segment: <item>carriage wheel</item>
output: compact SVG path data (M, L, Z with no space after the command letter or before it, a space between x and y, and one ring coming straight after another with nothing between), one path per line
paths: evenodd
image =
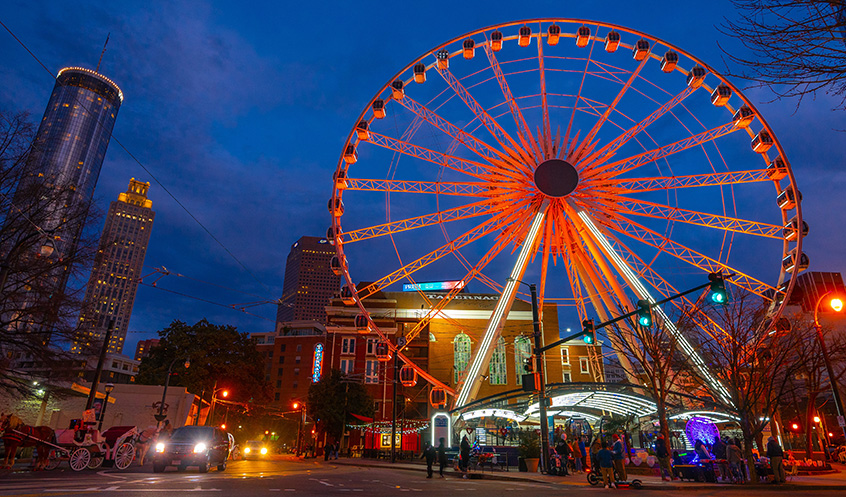
M71 451L68 462L70 467L73 471L81 471L88 467L91 460L91 454L87 448L79 447Z
M136 451L135 447L132 443L126 442L117 447L114 456L114 465L118 470L123 470L129 467L134 459Z
M92 455L88 464L88 468L93 470L98 468L102 466L105 459L105 455L100 451L99 455Z
M51 449L49 452L48 460L46 465L44 469L48 471L54 470L60 465L61 459L56 449Z

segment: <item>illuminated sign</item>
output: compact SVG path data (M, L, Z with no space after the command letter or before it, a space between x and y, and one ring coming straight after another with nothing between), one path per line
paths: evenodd
M432 445L436 447L439 445L439 440L442 436L445 440L445 447L451 447L452 443L451 418L449 414L445 412L435 412L431 418L432 434Z
M381 436L380 444L382 448L391 448L391 437L390 433L382 433ZM396 432L395 437L395 446L400 448L401 444L401 434Z
M446 281L442 282L431 282L407 284L403 284L403 292L422 291L448 291L456 288L460 289L464 287L464 281Z
M322 343L316 343L314 350L313 364L312 379L313 382L319 382L322 374L322 369L323 353L324 347Z

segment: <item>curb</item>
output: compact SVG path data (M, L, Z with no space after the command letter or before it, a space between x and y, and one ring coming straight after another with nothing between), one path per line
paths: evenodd
M764 483L760 484L730 485L719 484L663 485L650 485L645 481L643 489L659 491L679 491L728 490L732 491L737 490L804 491L827 491L837 490L842 491L846 490L846 485L821 485L817 484L811 485L786 484L776 485ZM518 476L505 476L489 473L474 472L468 474L469 479L482 479L502 481L517 481L553 485L557 484L580 487L591 487L587 482L579 483L563 480L559 482L548 481ZM410 471L425 472L425 467L419 468L386 464L365 464L348 461L335 460L330 463L341 465ZM456 477L461 473L449 472L450 478Z

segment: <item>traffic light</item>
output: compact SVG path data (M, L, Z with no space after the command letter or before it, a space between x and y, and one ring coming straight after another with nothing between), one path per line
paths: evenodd
M650 303L646 300L639 300L637 303L638 307L637 314L638 316L637 321L639 325L645 327L649 327L652 325L653 321L652 313Z
M533 356L532 356L525 359L525 362L523 367L525 372L528 373L533 373L534 371Z
M299 408L299 404L298 402L294 402L293 405L293 409L295 409L295 410Z
M724 280L720 273L709 273L710 287L710 297L712 302L716 304L726 304L729 299Z
M582 322L583 328L583 340L586 344L591 345L596 343L596 330L592 319L587 319Z

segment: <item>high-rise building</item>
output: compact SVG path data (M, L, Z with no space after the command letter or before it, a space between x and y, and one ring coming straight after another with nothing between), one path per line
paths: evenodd
M122 351L155 215L152 209L152 201L147 198L149 184L131 178L127 192L119 194L118 200L110 204L94 265L86 290L80 322L80 328L84 342L73 343L72 351L81 353L103 341L108 325L114 320L114 330L107 350L116 354Z
M65 224L69 214L90 202L97 182L119 109L123 100L123 94L117 85L108 78L94 71L78 67L70 67L59 70L54 88L38 130L27 166L28 178L22 182L39 182L59 191L68 193L54 200L49 208L51 213L39 228L54 236L56 248L60 254L73 253L83 227L81 222ZM66 278L60 278L58 291L63 291Z
M141 361L145 358L150 356L151 350L153 348L159 344L160 339L155 339L140 340L136 345L136 349L134 357L135 361Z
M280 322L310 320L326 323L325 308L340 285L340 277L332 272L330 264L335 252L334 247L324 238L304 236L292 245L286 264L281 303L278 307L277 316L277 328Z

